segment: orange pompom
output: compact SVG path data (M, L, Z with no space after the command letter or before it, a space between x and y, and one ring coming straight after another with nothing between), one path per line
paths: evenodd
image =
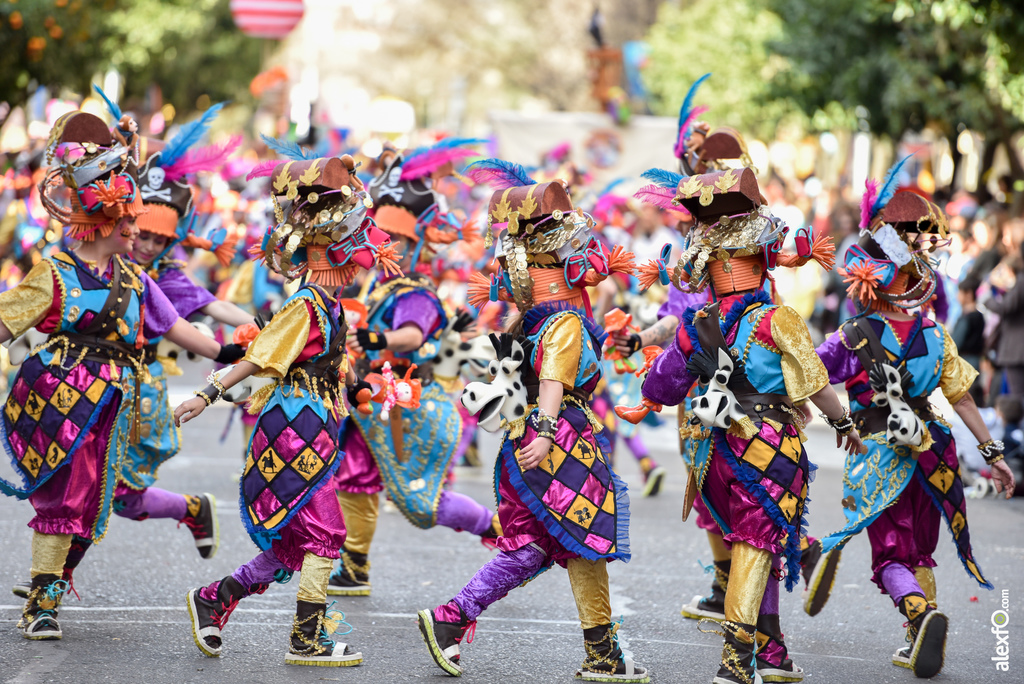
M850 284L847 291L849 297L859 299L862 303L867 304L877 299L876 290L880 284L881 278L880 274L881 268L874 264L866 262L858 262L845 269L839 269L840 275L844 276L844 282Z
M253 323L247 323L235 328L233 335L233 343L240 345L244 348L248 348L251 343L259 333L259 329L257 325Z
M660 269L656 261L650 261L638 267L633 274L638 278L640 291L645 291L659 281L660 277Z
M480 272L474 271L471 275L468 285L467 296L467 302L475 308L479 309L490 300L490 280Z
M631 273L635 267L635 255L631 252L626 252L624 248L620 245L616 245L611 252L608 263L609 269L609 273L619 272L624 273Z

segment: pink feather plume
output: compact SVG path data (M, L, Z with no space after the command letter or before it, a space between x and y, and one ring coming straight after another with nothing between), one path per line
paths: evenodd
M259 162L246 176L246 181L250 181L256 178L267 177L271 175L276 167L282 162L279 160L273 159L275 160L267 160Z
M691 129L693 124L699 116L708 111L709 107L701 105L694 108L686 118L681 127L681 131L685 131L688 133ZM680 135L676 143L675 156L680 159L685 151L685 139L683 135Z
M877 196L878 188L878 182L873 179L867 179L865 186L865 191L862 197L861 206L861 218L859 227L863 229L868 227L872 219L872 206Z
M672 202L675 197L675 189L669 188L663 188L657 185L652 184L643 187L634 194L634 197L642 202L654 205L662 209L676 212L689 217L689 212L683 207Z
M475 150L464 148L449 148L428 151L420 154L406 161L402 167L401 180L410 180L427 176L448 163L469 157L480 156Z
M242 144L243 135L236 135L220 145L211 145L186 152L179 160L165 169L167 181L175 181L187 175L205 171L212 171L218 169L226 162L228 157Z

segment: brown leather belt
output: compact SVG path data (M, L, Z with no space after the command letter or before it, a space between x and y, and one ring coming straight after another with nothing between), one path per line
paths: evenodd
M103 363L112 363L117 366L123 367L134 366L143 358L143 352L131 345L119 340L108 340L97 336L74 333L61 333L69 342L70 349L79 349L83 348L87 350L81 360L97 361ZM68 355L72 358L77 358L76 352L72 352Z
M872 406L852 413L852 417L856 428L861 434L873 434L887 432L887 422L890 411L888 406ZM914 397L903 399L922 421L936 420L936 417L929 402L928 397Z
M762 393L759 394L736 395L736 399L747 416L758 422L768 419L784 424L794 424L793 415L784 409L793 410L793 404L789 397L785 395L770 393Z

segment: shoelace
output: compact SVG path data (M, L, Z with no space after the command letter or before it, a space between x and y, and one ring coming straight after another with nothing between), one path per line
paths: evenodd
M239 602L239 599L235 599L227 604L221 603L221 612L215 612L212 619L212 624L219 629L223 629L230 615L237 606Z
M68 587L67 591L72 592L75 596L77 600L81 601L81 597L75 588L73 578L73 571L66 569L64 570Z
M206 530L204 525L195 521L192 517L187 517L179 521L177 526L180 527L183 523L190 530L194 538L199 538L199 535L207 536Z
M466 641L464 642L467 644L471 644L475 635L475 631L477 623L477 621L473 619L468 625L462 636ZM461 643L461 639L456 639L457 643Z

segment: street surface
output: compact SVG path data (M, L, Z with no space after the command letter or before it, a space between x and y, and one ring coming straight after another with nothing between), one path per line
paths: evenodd
M241 429L237 417L221 442L231 409L218 404L184 428L184 449L161 470L160 487L183 493L213 492L218 498L221 544L215 559L201 560L186 529L169 520L132 521L116 518L107 537L90 551L74 578L81 600L69 596L60 612L63 642L29 642L14 630L21 603L6 588L29 575L31 505L0 496L0 681L11 684L106 682L178 683L383 682L444 681L419 637L414 612L449 600L492 554L470 535L443 528L421 531L384 506L371 556L373 596L337 601L356 631L344 638L364 654L365 663L359 668L304 668L284 665L298 579L243 601L230 618L220 659L205 658L193 644L184 601L186 590L225 576L256 553L239 520L237 479L242 463ZM710 578L700 566L712 562L704 533L679 519L685 481L672 418L645 435L655 457L670 473L659 497L631 500L632 563L610 565L613 613L624 616L621 641L651 673L653 682L709 682L717 668L722 638L697 631L696 622L680 617L680 604L709 590ZM976 557L996 590L989 592L972 583L956 558L948 533L943 530L936 558L939 603L951 620L945 668L937 683L1024 682L1024 624L1018 607L1024 598L1024 500L970 500L969 516ZM799 593L782 594L782 625L794 660L806 670L808 682L913 682L913 674L890 664L890 655L903 644L902 617L869 580L869 545L863 535L847 545L831 601L816 619L803 614ZM480 619L473 643L462 648L466 682L570 682L584 654L574 603L565 572L556 567L493 606ZM810 492L810 533L816 537L842 526L841 459L832 435L818 420L809 429L808 453L820 466ZM997 644L989 619L1001 606L1004 590L1009 609L1010 673L999 673L992 660ZM455 489L493 507L490 467L459 469ZM619 451L616 466L633 491L640 491L639 469L626 451ZM194 370L171 386L176 402L202 383ZM6 458L0 472L11 474Z

